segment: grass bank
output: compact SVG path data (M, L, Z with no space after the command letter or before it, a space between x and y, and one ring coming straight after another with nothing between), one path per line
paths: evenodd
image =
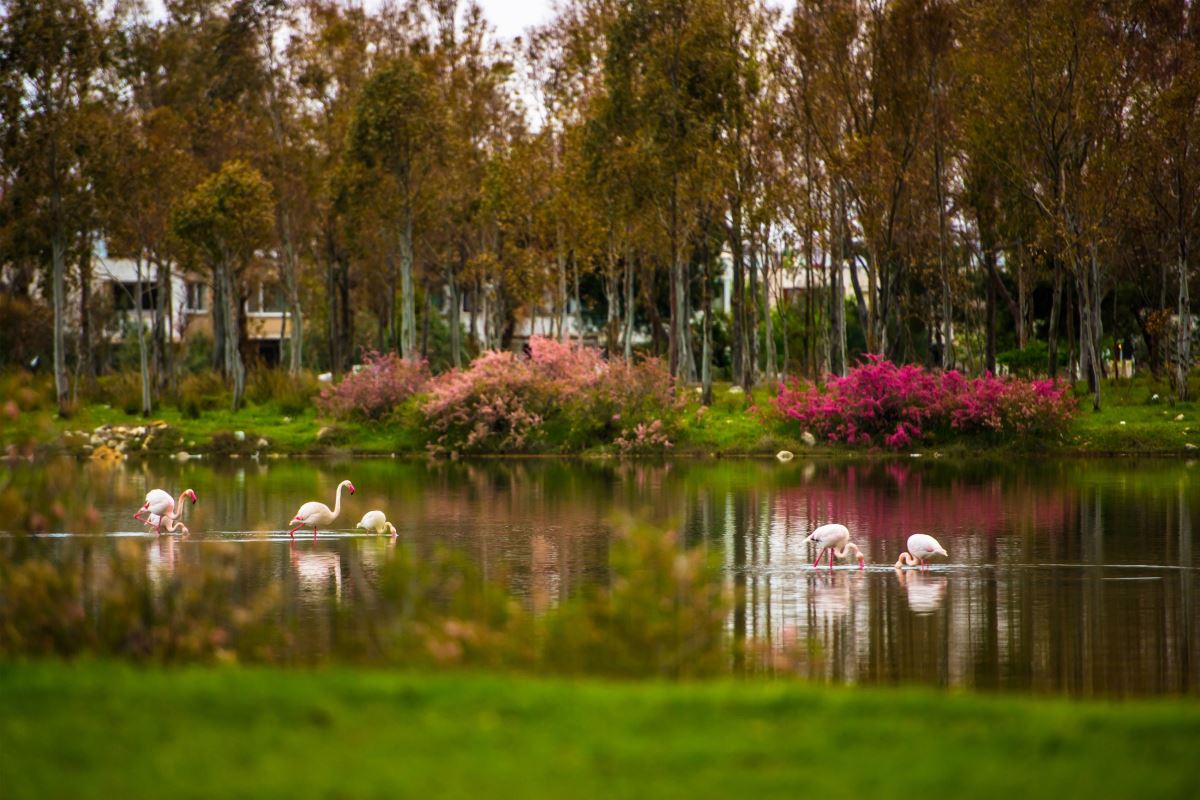
M80 406L69 419L59 418L43 408L0 419L0 447L23 441L46 451L65 449L79 454L92 431L103 426L134 428L158 420L170 427L172 435L152 452L163 454L179 452L252 455L261 439L267 439L266 454L305 455L344 453L367 455L425 455L428 432L416 408L404 407L384 421L368 422L320 417L314 408L288 412L271 403L249 403L237 413L219 408L191 414L164 404L148 419L107 404L94 403ZM1083 384L1076 388L1080 408L1062 441L1025 443L1020 449L1059 454L1141 454L1188 455L1200 450L1200 403L1170 401L1169 387L1144 377L1105 383L1103 410L1094 412ZM723 384L715 386L713 405L702 410L693 391L675 420L674 454L721 455L771 455L784 448L800 454L809 451L795 425L755 410L771 408L772 392L763 386L747 396ZM1009 451L1013 446L970 438L937 441L908 449L951 454ZM821 445L814 452L846 454L864 453L861 448ZM612 447L598 446L584 452L590 454L611 453ZM571 452L551 443L549 453Z
M947 693L913 689L837 689L788 683L683 684L571 682L474 675L430 676L335 669L309 672L254 668L142 670L111 664L0 664L0 767L4 797L411 797L800 797L1185 797L1199 784L1200 705L1192 701L1105 703Z

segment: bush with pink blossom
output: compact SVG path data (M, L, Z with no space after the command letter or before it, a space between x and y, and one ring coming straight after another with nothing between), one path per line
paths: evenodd
M913 365L898 365L872 354L843 377L830 376L823 386L801 383L782 387L775 401L778 412L833 443L873 445L901 448L951 432L1017 439L1059 435L1065 429L1075 411L1075 403L1066 384L1049 381L1030 381L989 375L971 379L955 371L940 372Z
M343 419L355 418L378 420L386 416L406 400L423 390L431 375L425 360L404 360L394 353L383 354L367 350L364 354L362 368L347 374L340 382L323 387L316 401L320 413Z
M647 360L635 365L605 361L595 349L535 336L531 341L528 358L509 352L486 352L464 369L452 371L432 380L421 409L432 436L430 449L435 452L539 452L554 447L570 451L610 442L676 407L676 401L669 376L657 360ZM659 433L665 438L669 433L660 421Z

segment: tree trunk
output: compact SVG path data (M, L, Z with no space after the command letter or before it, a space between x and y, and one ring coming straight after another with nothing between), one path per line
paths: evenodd
M745 260L742 233L741 201L736 193L731 200L731 226L730 241L733 271L733 282L730 305L731 321L731 380L736 385L745 385L744 373L746 362L747 345L745 323Z
M989 279L986 283L985 340L985 371L990 374L996 374L996 332L995 328L996 306L997 302L995 282Z
M764 339L766 354L766 371L768 380L773 381L778 378L778 367L773 325L770 289L771 256L768 248L765 244L762 261L763 266L762 273L763 289L762 293L764 320Z
M1061 311L1063 287L1061 263L1057 256L1054 260L1054 272L1051 313L1048 323L1048 358L1047 371L1051 378L1058 378L1058 347L1059 323Z
M448 323L450 328L449 335L452 365L455 369L462 367L461 348L461 332L460 328L461 306L461 301L458 287L456 270L452 267L448 271L447 279L449 292L449 306Z
M142 257L140 251L135 259L136 279L134 302L136 313L136 318L139 354L139 362L141 382L141 412L143 416L149 416L152 412L151 392L149 366L143 312L143 284Z
M400 248L401 314L400 351L403 358L412 359L416 357L416 319L413 268L414 253L413 248L413 211L410 203L406 203L403 213L403 228L401 232Z
M836 201L833 216L833 253L830 267L829 304L833 330L830 345L829 370L832 375L845 376L848 368L847 338L845 312L844 266L846 257L845 248L845 218L842 213L844 207ZM856 282L855 287L856 295L862 296ZM856 268L852 268L852 279L856 274Z
M709 249L709 238L707 226L702 226L701 234L703 238L701 246L702 268L702 294L701 299L703 319L701 369L702 393L701 403L707 406L712 404L712 382L713 378L712 369L712 314L711 259Z
M98 374L93 354L93 338L91 309L92 267L92 249L90 237L85 235L82 239L78 265L80 285L80 301L79 305L80 317L77 372L86 381L90 381Z
M1176 373L1177 393L1180 400L1189 400L1188 380L1192 358L1191 354L1192 320L1190 310L1189 278L1185 250L1181 245L1177 261L1179 287L1177 305L1177 311L1179 322L1177 328L1177 350Z
M625 275L624 279L625 287L624 351L624 360L627 365L632 363L634 325L635 321L635 287L634 282L635 272L632 251L626 253L625 264Z
M61 197L57 179L57 167L56 152L52 146L51 155L51 218L52 222L51 243L52 273L52 294L54 325L53 336L53 364L55 383L56 401L60 415L66 415L68 408L68 377L66 367L65 338L65 276L66 242L65 225L62 218Z
M231 266L227 263L218 268L225 307L226 332L224 339L224 368L226 379L231 381L233 390L232 410L237 412L241 408L245 384L245 368L241 353L241 327L239 323L240 309L239 292L235 289Z
M748 249L749 260L748 269L748 297L745 306L745 330L748 347L744 354L744 368L742 374L743 380L742 385L744 390L749 393L757 379L759 364L758 315L758 304L759 300L758 281L757 249L752 232Z

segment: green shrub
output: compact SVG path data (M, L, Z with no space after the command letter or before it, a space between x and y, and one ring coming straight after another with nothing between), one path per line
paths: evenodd
M99 377L96 381L88 399L94 402L106 403L130 415L140 414L142 407L142 387L140 372L123 371Z
M202 412L209 411L228 406L230 402L229 391L220 375L212 370L187 375L178 383L174 400L176 406L189 418L198 418Z
M321 385L312 372L303 372L294 376L282 369L260 369L251 373L246 395L252 402L262 405L272 404L285 414L301 414L313 407L314 399L320 391Z

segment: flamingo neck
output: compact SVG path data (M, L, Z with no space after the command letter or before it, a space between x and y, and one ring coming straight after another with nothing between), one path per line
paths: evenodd
M907 565L911 566L919 563L918 559L912 556L909 552L906 551L901 553L901 554L895 565L895 568L899 568L902 566Z
M179 496L175 504L170 513L163 515L164 517L173 520L179 519L182 516L184 508L184 502L187 496L187 490L184 490Z
M834 553L835 557L840 560L845 558L852 550L855 557L861 560L862 556L860 549L854 542L848 542L839 550L835 548Z
M335 497L335 505L332 511L332 515L331 519L336 518L339 516L341 508L341 498L344 482L338 485Z

